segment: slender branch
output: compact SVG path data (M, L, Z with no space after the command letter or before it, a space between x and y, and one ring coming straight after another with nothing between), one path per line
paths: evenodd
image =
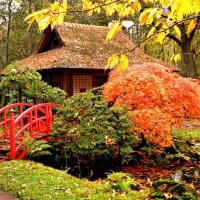
M181 41L176 37L172 34L167 34L166 36L171 39L175 41L175 42L181 46Z
M165 32L168 30L169 30L173 27L181 23L183 23L190 20L198 18L199 20L200 16L200 15L196 15L196 16L185 19L179 22L177 22L172 25L166 29L162 30L159 31L140 41L134 48L128 51L127 51L123 53L128 53L133 51L137 48L144 42L148 40L150 38L160 33ZM180 41L181 42L178 38L171 34L167 34L166 36L170 38L171 39L172 39L180 45Z
M114 1L107 3L101 4L92 8L88 9L80 10L68 10L66 14L69 13L75 13L75 12L79 13L84 12L88 12L92 10L96 10L95 9L110 5L119 1L120 0L114 0ZM57 14L56 12L55 14Z

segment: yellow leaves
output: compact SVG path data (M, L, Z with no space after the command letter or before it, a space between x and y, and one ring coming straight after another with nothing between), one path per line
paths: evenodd
M170 59L170 60L173 64L174 62L176 66L178 63L181 59L181 55L179 54L173 54L173 55Z
M131 9L135 11L135 10L140 11L142 7L139 1L137 0L130 0L129 3L129 7L130 5Z
M181 32L177 25L174 25L173 27L179 38L181 38Z
M58 8L60 4L60 3L56 1L52 4L51 5L51 10L54 12L58 12Z
M168 33L169 35L169 27L165 24L164 23L160 29L159 28L158 35L158 42L162 45L165 38Z
M119 59L118 54L115 54L113 55L109 58L108 59L107 64L105 68L106 69L111 68L109 69L113 69L117 64Z
M157 28L158 37L158 41L162 44L165 37L171 32L173 32L173 28L177 38L181 39L181 31L178 26L179 22L186 19L191 16L194 17L195 13L197 16L200 11L200 0L159 0L159 2L162 6L163 9L155 8L148 8L144 10L141 14L139 18L141 25L145 25L143 24L149 25L151 24L160 22L159 29L157 25L155 25L151 29L148 34L148 38L149 37L154 34ZM187 27L187 35L189 36L193 30L194 30L197 25L197 20L195 19L193 20L191 20L191 21ZM145 0L146 3L155 3L155 1L153 0ZM161 18L164 14L164 18L161 19Z
M122 18L135 13L135 11L140 11L142 7L139 1L140 0L128 0L123 3L111 0L108 0L103 3L99 3L97 2L93 3L93 1L89 0L82 0L82 6L83 4L82 10L87 12L90 17L94 12L100 13L102 8L103 10L104 8L107 17L112 15L117 12L120 18Z
M45 16L45 17L38 21L39 30L41 31L45 29L52 21L53 25L54 23L55 25L54 18L52 18L48 15Z
M198 0L176 0L169 3L168 2L168 6L170 3L171 11L168 17L169 18L175 17L175 18L178 22L186 18L186 16L188 16L192 14L198 14L200 11L200 1Z
M153 20L154 20L154 16L157 10L157 8L153 9L152 9L147 18L146 22L144 23L148 24L152 24Z
M149 25L147 24L153 24L151 23L155 20L153 19L159 19L161 17L162 11L161 9L155 8L151 9L153 8L149 8L149 9L144 10L141 14L139 18L139 22L140 20L141 24L145 24Z
M156 27L157 29L160 24L160 22L157 22L156 25L151 28L147 36L147 38L151 37L154 33L156 29Z
M194 0L193 4L194 10L196 13L197 15L200 11L200 1L198 0Z
M139 20L141 24L145 24L148 18L148 16L149 12L153 9L146 9L146 10L142 12L139 18Z
M106 69L111 68L109 69L113 69L116 65L117 66L117 70L120 75L121 75L128 66L128 58L125 54L117 55L119 54L115 54L113 55L108 59L107 64L105 68Z
M0 40L2 40L2 31L0 31Z
M101 11L101 9L98 3L94 3L94 5L91 1L87 1L89 2L83 7L83 11L86 10L89 17L92 16L93 12L97 12L99 14Z
M94 3L90 0L82 0L82 11L87 12L87 13L89 17L92 16L93 13L95 12L99 14L101 11L102 6L98 3L96 2Z
M44 9L40 11L35 12L29 15L25 18L25 20L29 25L28 29L29 29L31 25L35 20L38 24L39 30L41 31L48 27L48 25L51 25L52 30L57 24L61 24L64 20L65 14L66 16L67 8L67 4L66 0L64 0L63 3L62 3L55 1L51 6L49 9Z
M111 23L112 26L107 35L106 40L111 40L114 35L122 29L122 24L118 21L115 23Z
M169 6L169 5L171 2L171 0L160 0L160 4L163 6Z
M120 75L121 75L128 66L128 59L126 55L124 54L123 53L120 57L119 61L117 65L117 70Z
M161 45L162 45L164 39L166 35L165 32L159 32L158 35L158 40Z
M155 25L154 27L151 28L147 36L147 38L148 38L153 35L153 34L156 29Z
M107 6L106 11L106 16L111 16L114 12L115 14L115 10L114 6Z
M192 20L189 24L187 28L187 35L189 36L192 31L196 28L197 24L197 19L193 19L195 20Z
M99 15L101 11L101 8L99 7L95 8L94 11L98 13Z
M35 12L27 16L25 19L29 25L28 29L29 29L31 25L34 21L35 19L38 24L39 28L39 30L43 30L41 27L42 24L43 26L43 22L40 21L43 20L47 17L46 16L50 15L49 14L49 9L43 9L43 10ZM46 28L48 25L46 26L45 24Z
M64 1L63 2L59 7L58 12L59 10L58 20L58 24L59 24L63 23L65 15L66 15L67 9L67 3L68 2Z

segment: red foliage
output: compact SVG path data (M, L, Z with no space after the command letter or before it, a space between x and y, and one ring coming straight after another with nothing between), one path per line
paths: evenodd
M112 105L117 106L124 104L126 104L132 116L131 119L136 128L134 129L139 135L141 132L148 142L153 143L162 147L173 145L173 142L171 134L171 129L173 124L180 124L185 117L192 118L200 118L200 82L195 79L181 77L181 76L160 65L150 63L148 64L139 65L128 67L122 75L119 75L117 71L113 70L110 74L109 81L102 87L104 88L103 95Z

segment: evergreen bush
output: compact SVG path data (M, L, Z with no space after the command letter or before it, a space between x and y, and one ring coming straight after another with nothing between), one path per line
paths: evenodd
M64 101L60 109L59 108L53 121L51 137L52 135L52 146L56 153L56 158L59 160L63 158L68 159L72 159L79 167L83 164L85 166L99 163L101 165L109 164L121 166L122 158L133 154L133 145L136 140L131 130L132 126L132 122L128 120L130 116L127 113L126 107L122 106L119 108L110 107L108 102L103 100L102 89L98 87L84 93L77 94Z

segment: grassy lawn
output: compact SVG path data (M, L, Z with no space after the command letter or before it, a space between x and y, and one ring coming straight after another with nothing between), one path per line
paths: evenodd
M51 200L49 199L58 200L67 200L65 199L73 200L83 199L110 200L120 199L127 200L136 200L148 199L149 197L150 188L143 185L138 189L135 190L123 185L117 185L116 182L108 181L108 179L95 181L93 182L86 179L79 179L74 177L70 175L65 171L54 169L50 167L45 166L41 163L37 163L30 161L18 160L16 161L7 161L0 163L0 188L10 194L11 194L19 199L28 200ZM181 159L185 159L190 158L191 162L199 160L200 152L200 130L174 130L172 133L175 141L175 145L179 154L176 155L181 157Z
M54 169L50 167L47 167L39 163L35 163L31 161L25 161L20 160L16 161L7 161L0 164L0 189L5 191L20 199L43 200L48 200L52 199L54 200L91 199L98 200L102 199L106 200L111 199L132 199L130 200L139 199L146 199L147 195L143 191L139 191L129 190L126 192L118 192L112 188L112 185L105 181L93 182L86 180L78 179L68 174L64 171Z

